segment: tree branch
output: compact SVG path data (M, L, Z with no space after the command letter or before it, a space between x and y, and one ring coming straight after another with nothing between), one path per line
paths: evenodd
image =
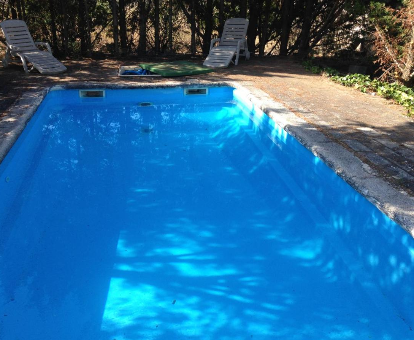
M393 50L392 46L390 45L385 37L382 33L382 31L377 25L375 26L376 32L382 43L388 57L391 58L391 59L395 65L401 72L403 72L403 68L402 68L394 51Z

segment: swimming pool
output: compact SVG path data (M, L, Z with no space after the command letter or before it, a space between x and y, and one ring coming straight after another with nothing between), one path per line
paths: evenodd
M244 98L242 93L229 87L211 87L186 96L183 88L128 90L105 90L102 97L81 97L78 90L50 92L0 167L0 339L118 339L408 339L412 339L414 320L412 313L413 292L414 242L409 235L350 187L324 164Z

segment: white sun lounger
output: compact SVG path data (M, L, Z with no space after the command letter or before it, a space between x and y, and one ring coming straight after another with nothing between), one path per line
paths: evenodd
M48 43L37 42L35 43L32 38L25 22L20 20L7 20L0 23L0 26L6 39L7 47L6 55L3 61L3 66L7 67L10 61L11 57L20 57L21 61L22 61L25 72L29 72L28 63L29 63L41 73L44 74L51 74L63 72L67 70L65 66L53 56L50 46ZM42 45L46 47L48 51L41 51L37 46Z
M246 37L249 20L242 18L233 18L226 21L223 30L222 36L218 39L214 39L211 41L209 54L206 59L203 65L215 68L224 67L228 67L234 56L235 57L234 64L238 66L239 57L244 56L247 60L250 58L250 54L248 50ZM213 46L218 42L218 46Z

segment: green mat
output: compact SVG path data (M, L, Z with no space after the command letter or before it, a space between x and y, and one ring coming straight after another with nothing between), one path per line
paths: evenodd
M201 74L206 73L213 72L214 70L210 68L200 65L185 61L175 61L171 62L149 63L145 63L138 65L144 69L160 75L164 77L171 77L191 75Z

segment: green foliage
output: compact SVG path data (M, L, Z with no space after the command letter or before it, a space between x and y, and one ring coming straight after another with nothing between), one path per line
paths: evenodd
M406 108L409 116L411 116L414 112L414 91L413 89L396 82L390 83L384 82L377 79L372 80L368 75L356 74L350 74L343 76L332 76L331 79L343 85L353 87L365 93L368 92L374 92L388 99L391 99Z
M407 109L408 116L414 115L414 89L396 82L390 83L371 78L369 75L357 74L340 75L339 72L331 68L322 68L313 64L312 60L309 60L303 63L304 68L314 73L312 69L320 69L323 74L329 77L334 81L345 86L352 87L364 93L370 92L375 93L385 98L393 100Z
M339 75L339 72L335 69L328 67L324 68L323 71L324 75L328 76L330 77Z
M314 74L318 74L322 73L323 70L324 69L318 66L314 65L312 60L306 60L302 62L302 64L306 70L307 70L313 73Z
M332 76L331 79L345 86L353 87L365 93L372 89L370 77L368 75L358 74L348 74L350 75L340 76L341 75Z
M302 66L307 70L313 73L314 74L323 74L329 76L335 76L339 74L338 71L332 68L328 67L324 68L325 67L318 66L314 64L312 59L308 60L306 60L302 62Z
M380 95L386 98L395 100L398 103L404 106L408 111L411 116L414 112L414 92L413 88L408 87L398 83L390 83L382 82L377 80L373 80L372 84L376 92Z
M376 26L381 28L386 33L396 37L403 34L403 30L395 15L395 11L391 7L387 7L385 3L377 1L373 1L370 5L369 12L369 17L371 22Z

